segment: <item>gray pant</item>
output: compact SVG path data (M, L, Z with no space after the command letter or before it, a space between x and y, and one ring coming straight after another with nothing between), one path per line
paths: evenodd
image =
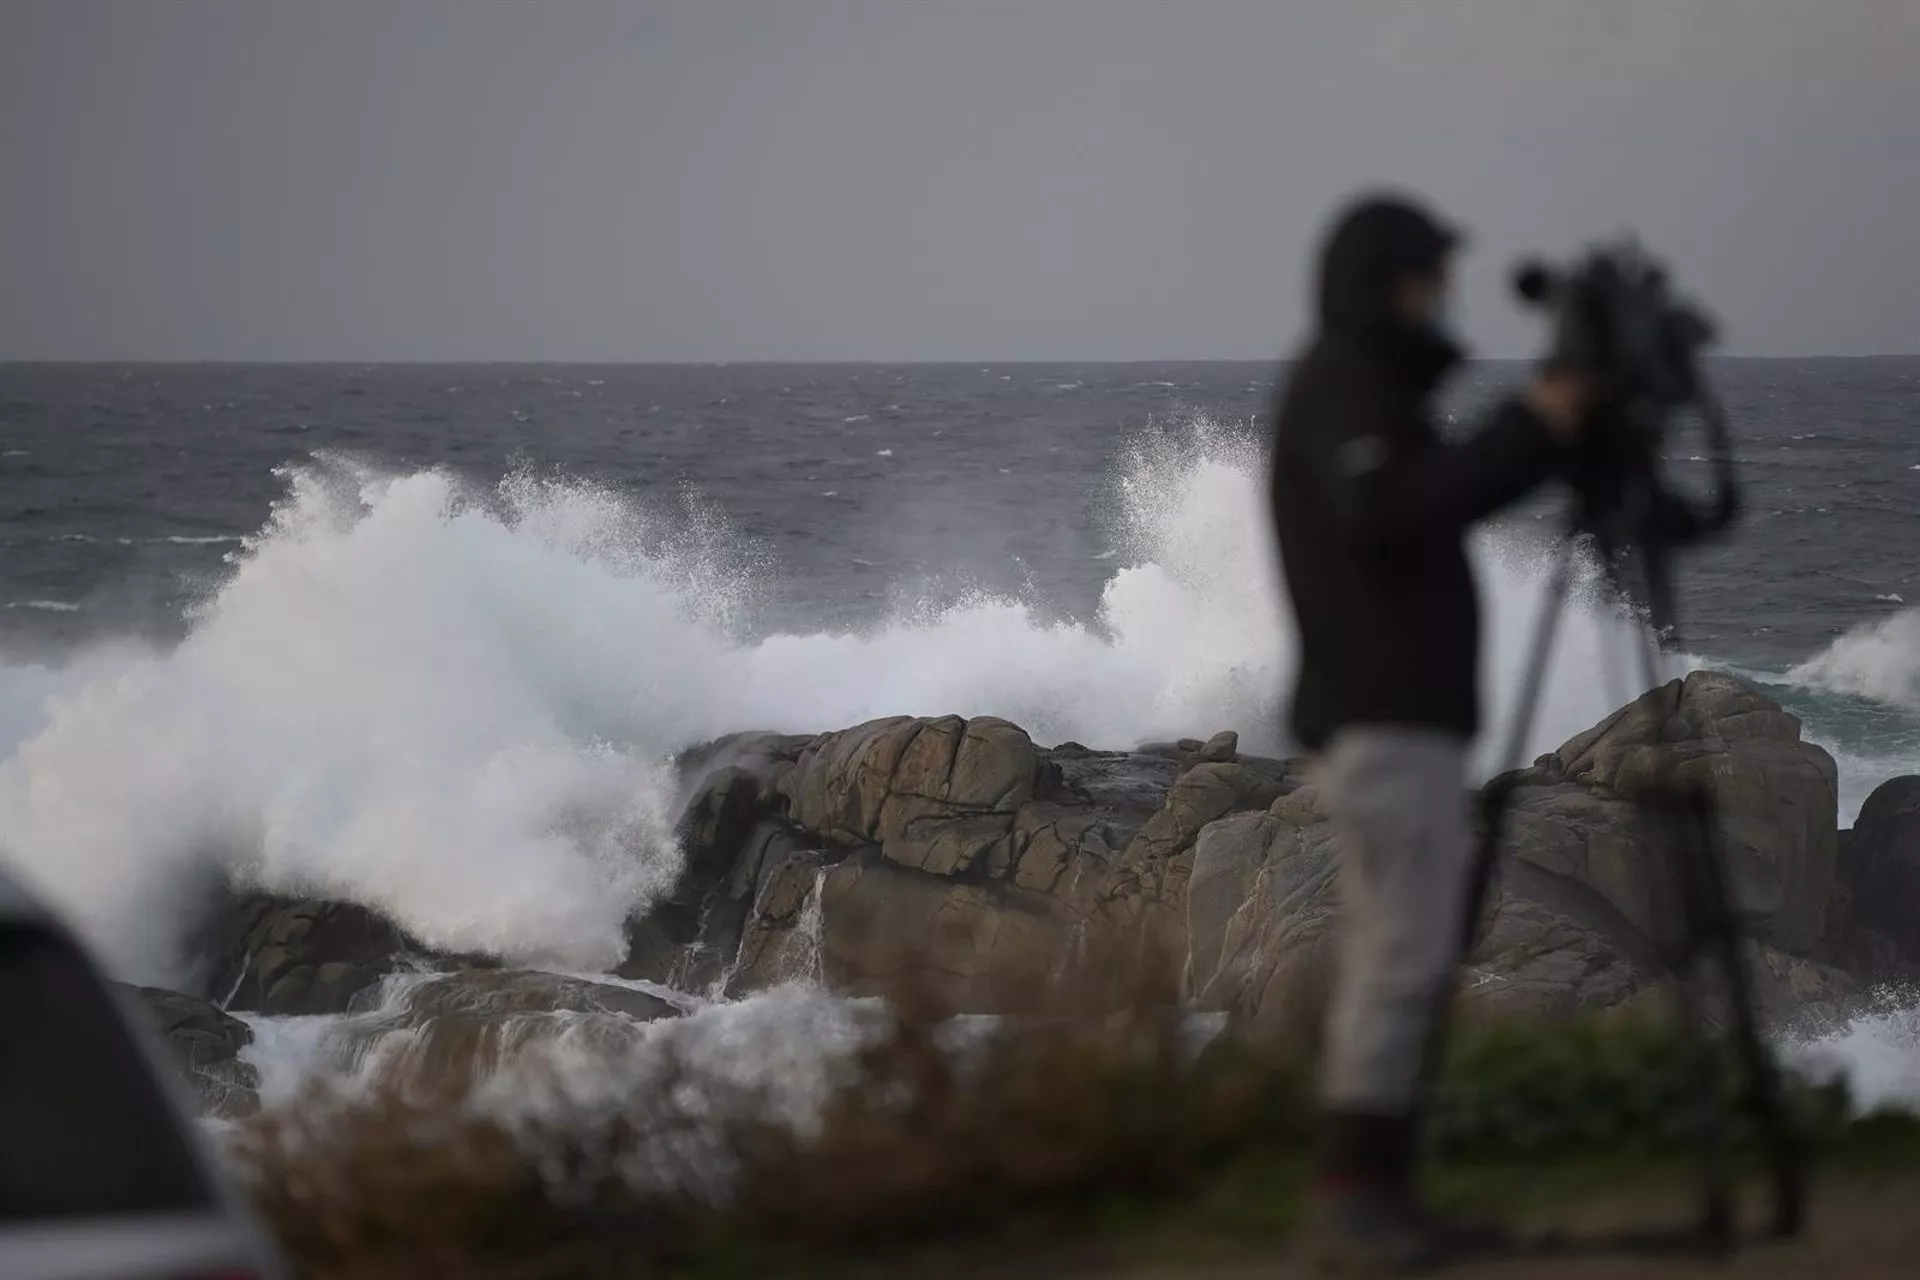
M1386 1114L1403 1113L1415 1102L1421 1056L1442 989L1452 976L1474 846L1466 784L1466 742L1448 734L1416 729L1372 726L1340 731L1319 763L1319 788L1338 839L1340 918L1337 967L1328 1019L1320 1089L1323 1103L1337 1109Z

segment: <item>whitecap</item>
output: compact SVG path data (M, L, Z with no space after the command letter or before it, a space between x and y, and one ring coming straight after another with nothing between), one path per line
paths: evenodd
M1907 609L1883 619L1856 626L1834 641L1822 653L1789 671L1787 678L1794 684L1821 691L1860 697L1920 712L1920 609Z

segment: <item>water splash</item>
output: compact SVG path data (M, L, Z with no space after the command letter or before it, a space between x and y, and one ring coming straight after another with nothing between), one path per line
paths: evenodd
M270 892L359 902L393 919L432 947L494 954L522 966L604 970L622 958L625 919L658 896L678 872L665 758L683 746L748 727L812 733L893 714L1004 715L1045 741L1110 746L1235 729L1249 752L1287 752L1282 712L1294 641L1266 529L1264 459L1244 439L1206 423L1144 441L1114 474L1110 545L1118 552L1094 620L1046 622L1025 602L981 595L949 607L915 607L866 632L756 635L748 630L764 569L708 514L648 511L597 486L517 476L478 492L437 471L394 476L335 459L286 470L287 496L233 558L226 580L192 610L188 638L169 651L122 647L54 668L0 669L0 828L23 875L76 921L122 976L165 985L176 972L179 922L211 875ZM1538 547L1482 540L1475 550L1491 615L1485 680L1500 724L1544 583ZM1593 671L1624 630L1602 611L1581 606L1567 625L1531 750L1553 747L1613 707ZM1490 769L1498 734L1487 735L1481 765Z
M1790 671L1788 679L1813 689L1865 698L1920 713L1920 609L1907 609L1885 619L1857 626L1836 640L1824 652Z

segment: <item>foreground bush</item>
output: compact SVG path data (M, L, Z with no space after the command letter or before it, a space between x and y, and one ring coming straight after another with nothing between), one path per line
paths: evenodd
M1703 1112L1702 1071L1697 1050L1661 1023L1603 1019L1552 1027L1500 1024L1473 1029L1454 1046L1438 1089L1430 1129L1438 1156L1471 1161L1555 1158L1596 1153L1635 1156L1673 1155L1688 1150L1698 1141L1697 1124ZM1831 1140L1845 1128L1851 1109L1845 1086L1788 1076L1784 1081L1786 1104L1795 1129L1809 1141ZM1714 1083L1727 1098L1736 1098L1747 1077L1729 1047L1715 1043L1707 1051L1719 1076ZM1732 1115L1728 1136L1736 1146L1753 1143L1757 1135L1750 1115L1742 1108Z
M759 1099L714 1088L655 1087L587 1123L560 1115L508 1124L451 1097L313 1098L245 1125L234 1148L265 1213L305 1277L765 1275L751 1260L856 1254L912 1240L969 1234L1013 1220L1055 1224L1116 1205L1169 1205L1252 1165L1299 1165L1311 1112L1310 1073L1295 1054L1221 1038L1198 1052L1181 1020L1145 1012L1094 1025L1068 1021L1000 1027L956 1048L949 1024L903 1015L859 1056L857 1069L809 1127L775 1122ZM1434 1114L1434 1138L1445 1157L1484 1160L1684 1150L1693 1080L1680 1045L1650 1028L1598 1023L1566 1027L1488 1027L1465 1033L1450 1059ZM1845 1097L1836 1090L1794 1083L1794 1116L1809 1139L1830 1139L1844 1127Z

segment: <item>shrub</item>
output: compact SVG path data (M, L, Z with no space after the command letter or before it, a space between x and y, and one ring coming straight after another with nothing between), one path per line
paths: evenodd
M905 1010L859 1056L857 1070L806 1132L771 1120L762 1100L702 1082L697 1092L658 1086L584 1125L556 1115L510 1124L455 1097L317 1095L241 1125L233 1152L303 1277L680 1275L747 1259L862 1252L915 1239L972 1235L1010 1220L1056 1224L1092 1208L1173 1203L1250 1164L1299 1161L1311 1116L1310 1064L1284 1049L1221 1037L1197 1052L1184 1018L1146 1010L1109 1019L1006 1022L956 1045L952 1025ZM1451 1160L1542 1160L1683 1150L1693 1095L1685 1046L1650 1026L1598 1021L1567 1026L1511 1025L1463 1030L1448 1059L1430 1125L1439 1154ZM1794 1118L1808 1136L1831 1138L1843 1130L1844 1093L1794 1082Z

